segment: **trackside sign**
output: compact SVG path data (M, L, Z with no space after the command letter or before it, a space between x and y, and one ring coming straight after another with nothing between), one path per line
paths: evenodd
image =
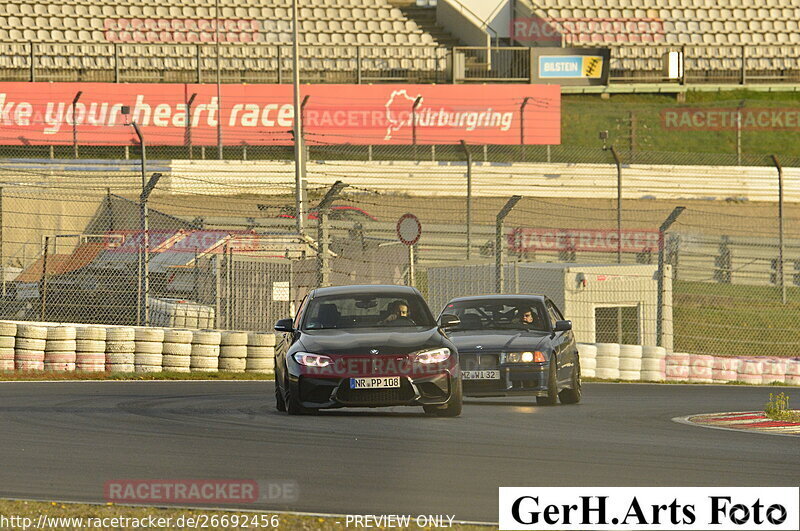
M126 124L134 120L142 130L147 143L158 145L215 145L217 141L217 124L221 121L223 140L226 145L286 145L293 143L294 112L291 85L223 85L221 98L217 98L215 85L168 84L34 83L0 83L0 142L7 145L50 144L72 144L74 132L79 144L116 145L137 143L133 128ZM536 85L309 85L302 87L302 97L309 97L303 112L303 129L307 142L314 144L410 144L415 135L418 143L456 144L462 140L476 144L560 144L560 87ZM127 118L121 114L123 105L131 108ZM78 91L81 97L73 104Z
M800 530L799 502L800 487L590 487L506 488L502 486L499 490L499 529L504 530L629 530L633 531L658 530L716 530L720 531L741 530Z
M525 228L511 228L507 233L508 249L513 252L554 251L607 252L615 252L619 249L623 252L639 252L658 251L660 243L660 235L658 231L646 229L622 230L619 234L616 230L596 229L557 229Z

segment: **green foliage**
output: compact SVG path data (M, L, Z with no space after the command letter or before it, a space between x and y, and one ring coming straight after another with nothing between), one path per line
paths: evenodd
M789 397L782 392L776 395L770 393L770 398L766 405L764 410L767 416L772 420L790 422L800 422L800 412L789 409Z

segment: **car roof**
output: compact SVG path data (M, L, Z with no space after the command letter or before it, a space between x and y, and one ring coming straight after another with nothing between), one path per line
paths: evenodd
M394 285L348 285L346 286L338 286L318 288L313 291L313 297L335 295L342 295L358 293L363 293L396 295L419 295L419 292L414 288L408 286Z
M543 302L548 298L544 295L538 294L492 294L494 295L489 295L467 296L454 298L447 302L449 303L478 300L490 300L499 299L510 300L527 301L534 300Z

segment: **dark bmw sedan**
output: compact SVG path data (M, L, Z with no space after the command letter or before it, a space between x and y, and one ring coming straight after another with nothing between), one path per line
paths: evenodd
M538 404L553 405L559 400L568 404L580 402L581 396L580 366L576 342L572 330L571 321L566 320L552 301L545 296L523 295L495 295L456 298L447 303L440 319L447 315L456 315L461 322L447 333L459 351L464 391L465 396L492 396L525 395L536 396Z
M292 414L308 414L320 409L345 407L422 406L427 414L441 416L459 416L462 408L462 391L457 350L442 329L458 321L454 318L445 316L440 327L419 292L411 287L370 285L322 288L313 290L302 302L294 319L284 319L276 322L275 330L284 334L276 349L275 388L277 409Z

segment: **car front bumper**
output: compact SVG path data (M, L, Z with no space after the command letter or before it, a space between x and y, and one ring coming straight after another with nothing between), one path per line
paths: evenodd
M443 405L449 400L455 384L455 378L449 371L437 374L421 376L400 376L400 388L350 389L350 377L330 377L302 375L296 378L290 378L289 385L294 387L294 391L304 407L320 409L346 407L376 407L401 406Z
M538 363L502 364L498 367L490 368L482 367L481 370L498 370L500 375L500 379L463 379L463 385L464 395L472 397L508 396L516 395L533 396L547 396L548 388L548 376L549 362L547 363Z

